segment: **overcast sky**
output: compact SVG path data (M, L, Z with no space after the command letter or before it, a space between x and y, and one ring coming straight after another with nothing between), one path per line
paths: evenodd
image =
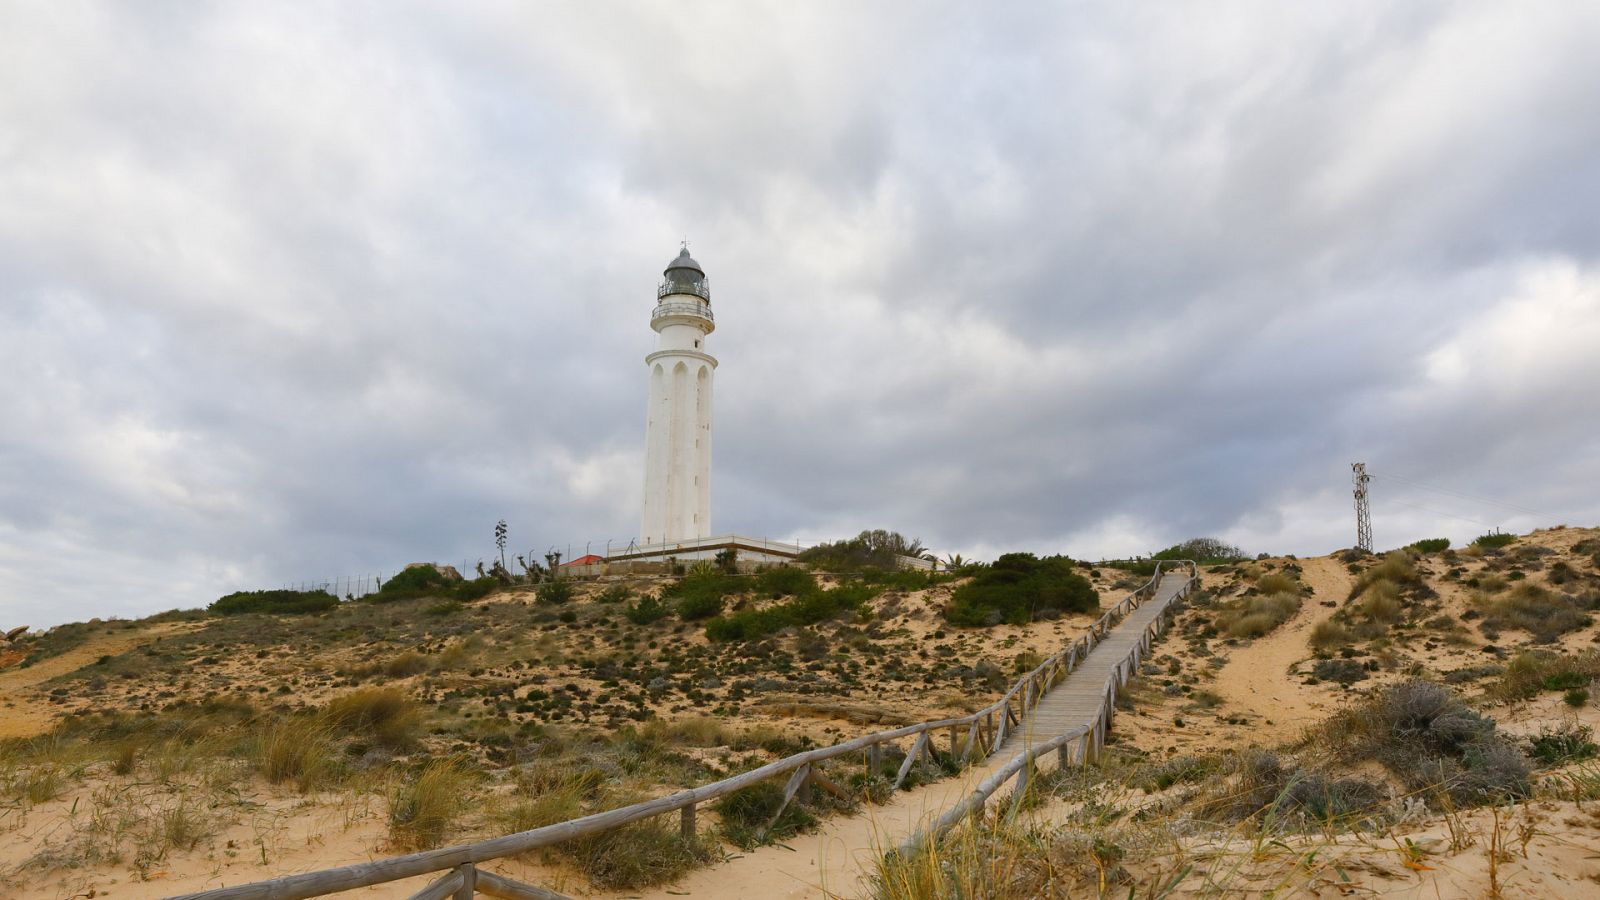
M712 279L718 355L713 530L816 541L883 526L970 557L1023 549L1093 558L1153 551L1190 536L1217 535L1255 552L1321 554L1354 544L1349 463L1369 463L1376 544L1600 520L1600 5L1580 3L1082 4L742 3L95 3L45 0L0 4L0 627L200 606L231 590L491 557L495 520L508 519L513 552L624 543L638 532L652 289L684 237Z

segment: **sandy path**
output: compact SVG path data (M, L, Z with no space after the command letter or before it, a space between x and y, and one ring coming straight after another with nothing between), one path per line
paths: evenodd
M847 818L835 816L825 820L816 832L797 836L783 845L770 845L739 855L734 863L697 870L677 883L621 896L665 900L670 897L733 898L760 898L764 900L783 898L856 897L868 894L867 880L882 852L961 800L974 786L1011 759L1012 753L1000 753L952 778L898 794L890 804L864 807L862 814Z
M72 672L107 655L118 655L159 637L196 628L195 623L164 623L144 628L94 636L80 646L26 668L11 667L0 671L0 724L0 738L33 736L51 729L58 712L45 697L33 689L52 678Z
M1251 713L1261 720L1252 724L1252 739L1263 744L1281 743L1298 737L1304 727L1326 716L1326 695L1288 675L1290 668L1313 655L1308 643L1311 629L1337 612L1337 607L1322 606L1322 600L1343 601L1353 581L1343 563L1330 556L1300 560L1303 582L1314 590L1313 596L1305 600L1295 617L1265 637L1234 650L1210 688L1223 698L1228 711Z

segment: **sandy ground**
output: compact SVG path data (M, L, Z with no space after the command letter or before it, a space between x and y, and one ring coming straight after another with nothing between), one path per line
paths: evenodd
M103 656L120 654L160 637L197 629L199 624L178 622L144 626L137 629L96 635L83 644L57 656L48 658L26 668L14 666L0 670L0 728L0 738L33 736L50 730L59 712L36 687L49 679L78 670Z
M1344 564L1329 556L1300 561L1303 583L1314 589L1294 617L1271 633L1233 652L1227 664L1219 670L1211 689L1221 696L1229 710L1248 713L1260 719L1251 724L1256 742L1264 744L1288 742L1298 737L1304 727L1325 717L1331 710L1326 691L1304 684L1301 679L1290 677L1291 669L1312 656L1307 640L1313 627L1335 614L1336 607L1323 606L1322 601L1343 602L1353 581Z

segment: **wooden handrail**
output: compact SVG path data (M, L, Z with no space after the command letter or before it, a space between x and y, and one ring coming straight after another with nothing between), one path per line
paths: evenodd
M971 714L885 730L826 747L798 753L739 775L631 805L488 840L234 886L181 895L173 900L299 900L414 877L515 855L608 831L646 818L695 807L771 778L912 735L920 736L906 762L931 743L931 730L966 725L983 742L983 721L999 714L986 753L997 751L1005 735L1010 702L1028 684L1053 666L1061 665L1064 678L1108 632L1111 626L1156 593L1163 571L1159 562L1151 580L1102 614L1084 634L1019 678L999 700ZM1108 702L1102 700L1102 723L1054 738L1017 756L1030 762L1044 748L1064 747L1071 740L1103 742L1103 725L1108 723ZM987 792L978 791L939 820L959 821L1020 770L1015 759L1001 770L1007 777L985 779L984 785L994 782ZM552 898L561 896L500 877L485 879L486 873L477 873L481 888ZM1191 568L1191 578L1172 598L1181 598L1198 579L1197 565L1184 560ZM1107 682L1111 698L1120 682L1112 687L1122 664ZM1081 757L1087 760L1091 749L1085 742ZM1137 644L1129 658L1140 652ZM962 816L949 817L963 808Z

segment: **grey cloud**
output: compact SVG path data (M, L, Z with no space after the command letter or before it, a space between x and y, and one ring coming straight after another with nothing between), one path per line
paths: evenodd
M522 549L629 538L636 526L651 285L685 234L714 281L719 371L714 516L719 530L818 538L886 525L951 550L1041 549L1092 555L1146 551L1198 533L1221 533L1260 549L1318 553L1348 542L1348 462L1592 522L1596 515L1593 367L1557 330L1528 325L1555 312L1599 319L1596 231L1600 16L1579 8L1513 9L1496 4L1351 5L1312 10L1238 3L1206 13L1105 3L1060 10L930 5L919 14L854 4L553 7L360 4L323 8L94 4L0 13L0 343L7 383L0 410L0 606L35 623L201 604L230 589L488 555L493 522L504 515ZM1538 521L1380 480L1379 541Z

